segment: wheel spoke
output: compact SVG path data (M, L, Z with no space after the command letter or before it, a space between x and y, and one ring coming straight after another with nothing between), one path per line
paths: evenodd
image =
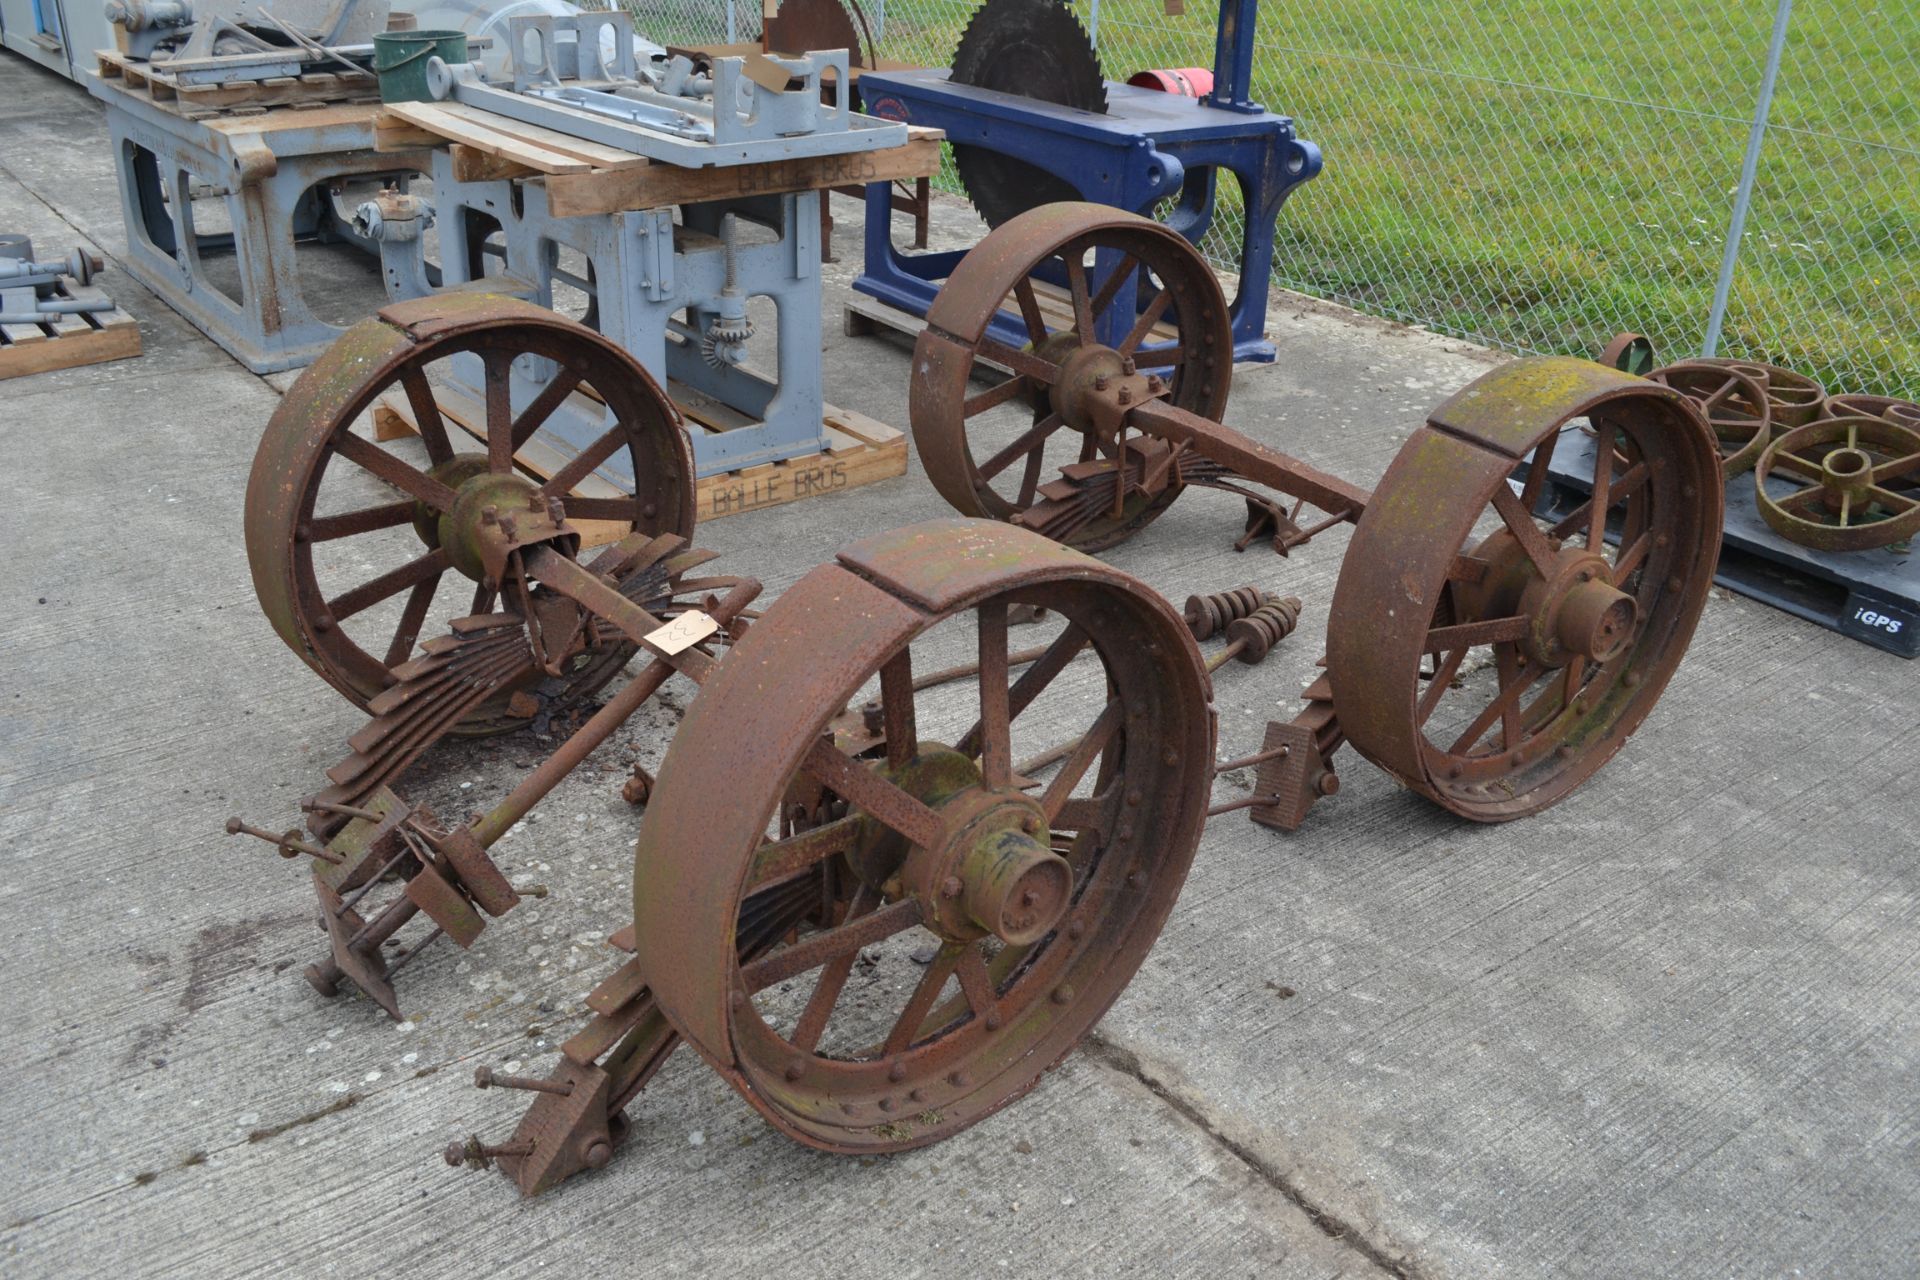
M585 520L603 520L634 524L638 515L636 498L626 496L611 498L589 498L573 495L564 499L563 506L567 517Z
M1873 501L1891 514L1902 514L1912 510L1918 503L1911 497L1876 487L1868 489Z
M1084 263L1081 257L1077 255L1066 260L1066 268L1072 300L1076 331L1082 345L1094 342L1094 314L1090 298Z
M942 825L937 815L924 804L868 767L823 740L814 744L803 762L806 771L855 807L922 847L936 847L942 835Z
M1016 349L989 337L981 339L976 348L976 356L1002 365L1016 374L1023 374L1036 381L1050 386L1057 380L1059 373L1058 367L1027 351Z
M445 548L436 548L415 559L338 596L327 602L327 611L337 624L390 597L438 575L451 565Z
M331 441L333 451L390 485L410 494L437 512L444 514L451 510L455 495L450 488L409 465L377 444L343 429Z
M956 966L956 973L963 993L976 1015L983 1018L992 1013L999 1001L980 946L976 943L965 948Z
M436 573L431 577L416 583L412 589L382 664L390 669L403 663L412 652L432 601L442 579L442 574Z
M857 844L863 825L860 817L850 816L798 833L783 840L764 842L753 855L743 892L751 892L763 886L805 870L826 859L849 850Z
M532 437L551 415L572 393L582 379L581 371L562 366L539 394L513 422L511 433L511 450L516 453Z
M1025 393L1032 385L1031 381L1025 374L1016 374L993 387L967 398L962 405L962 418L970 418Z
M444 421L423 370L418 365L409 365L401 374L402 385L415 419L415 424L432 463L438 465L452 459L453 451Z
M1451 755L1459 755L1471 749L1498 721L1503 725L1503 734L1514 715L1515 707L1529 685L1519 678L1527 672L1526 664L1520 661L1512 646L1502 645L1495 650L1500 685L1496 695L1447 751Z
M490 350L483 354L484 376L485 430L488 452L489 470L496 474L506 474L512 470L513 460L511 397L511 375L512 353Z
M492 613L497 597L497 591L488 587L484 583L476 585L469 611L470 616Z
M1044 467L1045 451L1041 445L1036 445L1028 454L1014 506L1023 509L1031 505L1035 499Z
M409 523L415 514L415 504L411 499L341 514L316 518L309 522L307 541L315 543L324 542Z
M978 686L980 707L979 720L982 747L981 765L984 785L997 790L1010 788L1012 773L1008 677L1008 617L1006 603L1001 600L992 600L978 607Z
M1616 587L1621 587L1645 560L1651 548L1653 536L1650 532L1643 532L1631 545L1623 551L1614 565L1611 580Z
M1040 804L1050 824L1059 815L1088 769L1107 747L1122 722L1124 706L1118 698L1110 699L1098 718L1062 764L1043 795Z
M1113 302L1127 282L1138 270L1138 260L1130 254L1124 256L1119 264L1106 276L1091 303L1091 311L1096 320Z
M1064 425L1064 419L1057 413L1050 413L996 453L976 469L982 480L990 480L1006 468L1014 459L1035 451L1056 431Z
M1537 510L1540 497L1550 470L1551 460L1561 433L1556 430L1536 446L1520 498L1521 505L1529 512ZM1611 425L1607 425L1608 436L1603 436L1597 458L1601 466L1609 463Z
M1613 443L1616 432L1615 424L1609 420L1604 420L1598 425L1596 462L1592 493L1589 503L1591 509L1586 535L1587 550L1597 550L1603 543L1611 499L1609 490L1614 470ZM1535 508L1528 504L1529 511Z
M1423 725L1427 722L1451 685L1468 651L1463 647L1449 653L1439 662L1427 688L1423 691L1416 709L1416 724Z
M741 977L746 990L752 993L816 967L838 956L856 952L921 923L921 909L917 899L906 898L843 923L838 927L811 935L743 967Z
M1514 642L1525 638L1530 630L1531 619L1523 614L1435 628L1429 631L1422 652L1430 655L1468 649L1474 646Z
M1022 712L1090 641L1091 637L1077 625L1069 624L1014 684L1009 695L1009 721L1016 719ZM977 722L956 746L956 750L970 758L977 757L980 752L980 726Z
M1162 288L1139 314L1134 324L1118 348L1122 355L1133 355L1141 343L1159 321L1173 301L1171 289ZM1138 366L1179 363L1179 352L1173 348L1167 352L1150 354L1135 361ZM1173 358L1161 360L1162 355L1168 355Z
M1528 509L1504 482L1495 486L1492 503L1519 544L1542 576L1551 577L1555 568L1553 551Z
M1796 454L1783 450L1778 450L1773 455L1772 470L1777 473L1784 472L1809 481L1817 482L1822 479L1824 472L1820 462L1803 458Z
M1792 511L1803 511L1813 506L1824 497L1824 489L1818 486L1802 489L1789 496L1778 500L1775 505L1781 510Z
M1869 484L1878 487L1883 487L1887 481L1913 475L1920 470L1920 450L1875 466L1870 470L1867 477Z
M882 1052L889 1056L904 1052L911 1047L934 1004L966 952L975 944L945 942L929 964L885 1041Z
M1608 490L1610 505L1637 496L1644 485L1649 473L1644 463L1637 463L1627 471L1612 478ZM1584 502L1546 531L1549 537L1564 538L1589 523L1592 510L1592 500L1590 496L1588 501ZM1632 530L1633 521L1629 519L1626 526L1628 537L1636 536Z
M827 963L807 1002L790 1041L799 1051L811 1053L817 1046L858 954L857 949L842 954ZM879 894L862 883L849 906L845 920L850 921L866 916L879 904Z
M1037 346L1047 338L1049 334L1030 278L1024 276L1014 285L1014 293L1031 342Z
M913 759L917 753L917 739L910 648L904 648L880 668L880 684L888 765L899 767Z
M548 479L539 489L542 496L556 496L564 499L595 470L609 459L625 441L626 433L623 426L615 425Z

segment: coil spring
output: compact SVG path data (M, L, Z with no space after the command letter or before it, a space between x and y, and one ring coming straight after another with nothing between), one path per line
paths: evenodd
M1227 623L1226 637L1229 642L1240 646L1236 656L1242 663L1255 664L1263 660L1272 647L1284 640L1297 626L1302 603L1298 597L1269 598L1250 614Z
M1275 597L1251 584L1206 595L1189 596L1184 609L1184 618L1196 640L1205 641L1226 628L1233 621L1246 618Z

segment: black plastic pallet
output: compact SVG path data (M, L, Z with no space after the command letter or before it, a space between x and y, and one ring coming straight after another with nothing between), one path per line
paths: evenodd
M1847 553L1822 552L1782 538L1766 525L1756 508L1752 474L1742 474L1728 482L1723 544L1714 580L1720 585L1906 659L1920 657L1920 560L1910 545ZM1556 448L1539 509L1541 515L1558 520L1586 501L1590 493L1595 462L1595 441L1577 428L1567 428ZM1782 497L1794 487L1781 483Z

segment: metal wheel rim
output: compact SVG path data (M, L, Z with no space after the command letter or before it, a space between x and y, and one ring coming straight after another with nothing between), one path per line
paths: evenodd
M1513 362L1482 377L1437 409L1391 464L1353 535L1329 615L1328 670L1342 729L1362 754L1454 813L1479 821L1504 821L1538 812L1564 797L1605 763L1648 714L1683 656L1707 596L1719 543L1724 500L1712 435L1695 406L1680 393L1583 361L1547 357ZM1474 533L1490 503L1515 551L1495 557L1506 568L1537 564L1512 531L1520 521L1539 531L1530 513L1545 484L1550 451L1535 446L1562 439L1565 423L1591 414L1601 435L1594 452L1596 480L1603 460L1609 468L1607 513L1620 515L1621 552L1599 552L1638 611L1624 648L1601 661L1534 664L1521 645L1537 643L1537 617L1506 608L1488 617L1465 586L1472 569L1460 558L1507 544ZM1492 697L1456 738L1451 726L1437 743L1428 732L1467 653L1492 648L1500 689L1512 696L1512 720ZM1553 527L1567 539L1552 561L1573 563L1607 531L1594 526L1591 498ZM1523 491L1516 498L1507 481L1517 462L1529 459ZM1426 652L1449 636L1434 657L1434 677L1421 681ZM1536 569L1522 580L1545 581Z
M807 1145L846 1153L901 1150L937 1141L985 1117L1024 1093L1086 1033L1125 986L1164 923L1198 843L1210 781L1214 725L1198 651L1168 603L1127 576L1029 532L947 518L866 540L796 583L747 633L690 711L660 771L635 852L635 906L639 960L663 1012L712 1065L777 1128ZM994 990L1002 1015L960 1012L928 998L914 1024L925 1038L858 1060L804 1051L767 1024L746 992L739 955L750 865L769 818L822 730L871 673L889 668L904 681L911 642L939 620L1020 600L1042 600L1080 622L1111 673L1122 745L1104 751L1099 809L1109 832L1078 828L1079 883L1072 908ZM886 1008L896 1036L914 1003ZM716 785L737 800L715 813ZM1060 821L1081 822L1091 810L1063 811ZM781 701L766 698L768 687L790 691ZM994 963L1013 964L1009 946Z
M960 514L1007 521L1032 503L996 490L992 482L1013 471L1012 459L976 456L967 434L969 406L983 404L983 393L968 396L977 362L985 356L1027 368L1045 361L1019 362L989 336L989 325L1010 298L1033 346L1056 333L1077 333L1080 327L1052 329L1014 292L1041 264L1063 252L1109 247L1148 264L1173 296L1168 305L1183 336L1170 402L1216 421L1224 413L1232 374L1231 334L1227 306L1217 279L1191 243L1159 223L1104 206L1065 202L1021 214L992 232L960 263L928 311L929 327L917 342L908 413L917 449L934 487ZM1120 518L1102 517L1083 526L1066 540L1079 550L1098 551L1123 541L1149 523L1178 496L1178 483L1153 496L1135 495ZM1094 313L1110 276L1073 285ZM1178 353L1157 349L1135 355L1142 369L1162 367ZM998 462L1002 469L983 479L982 471ZM1063 425L1048 435L1048 441L1072 430Z
M246 504L246 543L257 595L277 635L320 676L361 709L391 682L387 665L342 629L320 587L312 562L313 546L335 527L314 519L313 508L326 473L341 455L336 447L358 417L389 391L403 391L403 375L460 352L533 353L575 368L615 416L607 456L624 447L640 491L630 499L569 500L569 518L619 520L632 529L690 535L695 522L691 454L675 408L637 362L607 340L546 310L512 299L475 295L422 299L390 307L347 331L295 383L266 427L250 475ZM523 722L501 711L509 690L463 722L458 732L490 732ZM586 696L617 672L620 665L596 661L571 674L569 696ZM455 427L442 426L451 453L482 447ZM354 447L394 455L362 436ZM443 583L450 570L443 556L432 581ZM384 518L369 533L405 522ZM404 495L380 506L390 508L404 503ZM588 453L608 445L604 435Z

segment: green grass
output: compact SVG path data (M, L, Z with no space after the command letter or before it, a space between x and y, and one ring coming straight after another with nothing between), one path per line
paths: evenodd
M1254 97L1291 116L1328 157L1324 173L1295 196L1281 214L1275 282L1393 318L1515 349L1591 353L1620 328L1648 333L1671 359L1700 350L1772 19L1769 0L1707 5L1676 0L1461 0L1333 0L1285 6L1270 0L1261 13ZM1844 390L1920 396L1920 5L1904 0L1800 0L1795 11L1720 351L1788 365ZM1181 17L1165 17L1159 0L1102 0L1099 48L1110 79L1145 68L1211 65L1215 7L1195 1ZM944 66L973 5L952 0L896 0L886 9L886 53ZM1206 248L1225 263L1238 240L1237 192L1230 192L1225 218Z

